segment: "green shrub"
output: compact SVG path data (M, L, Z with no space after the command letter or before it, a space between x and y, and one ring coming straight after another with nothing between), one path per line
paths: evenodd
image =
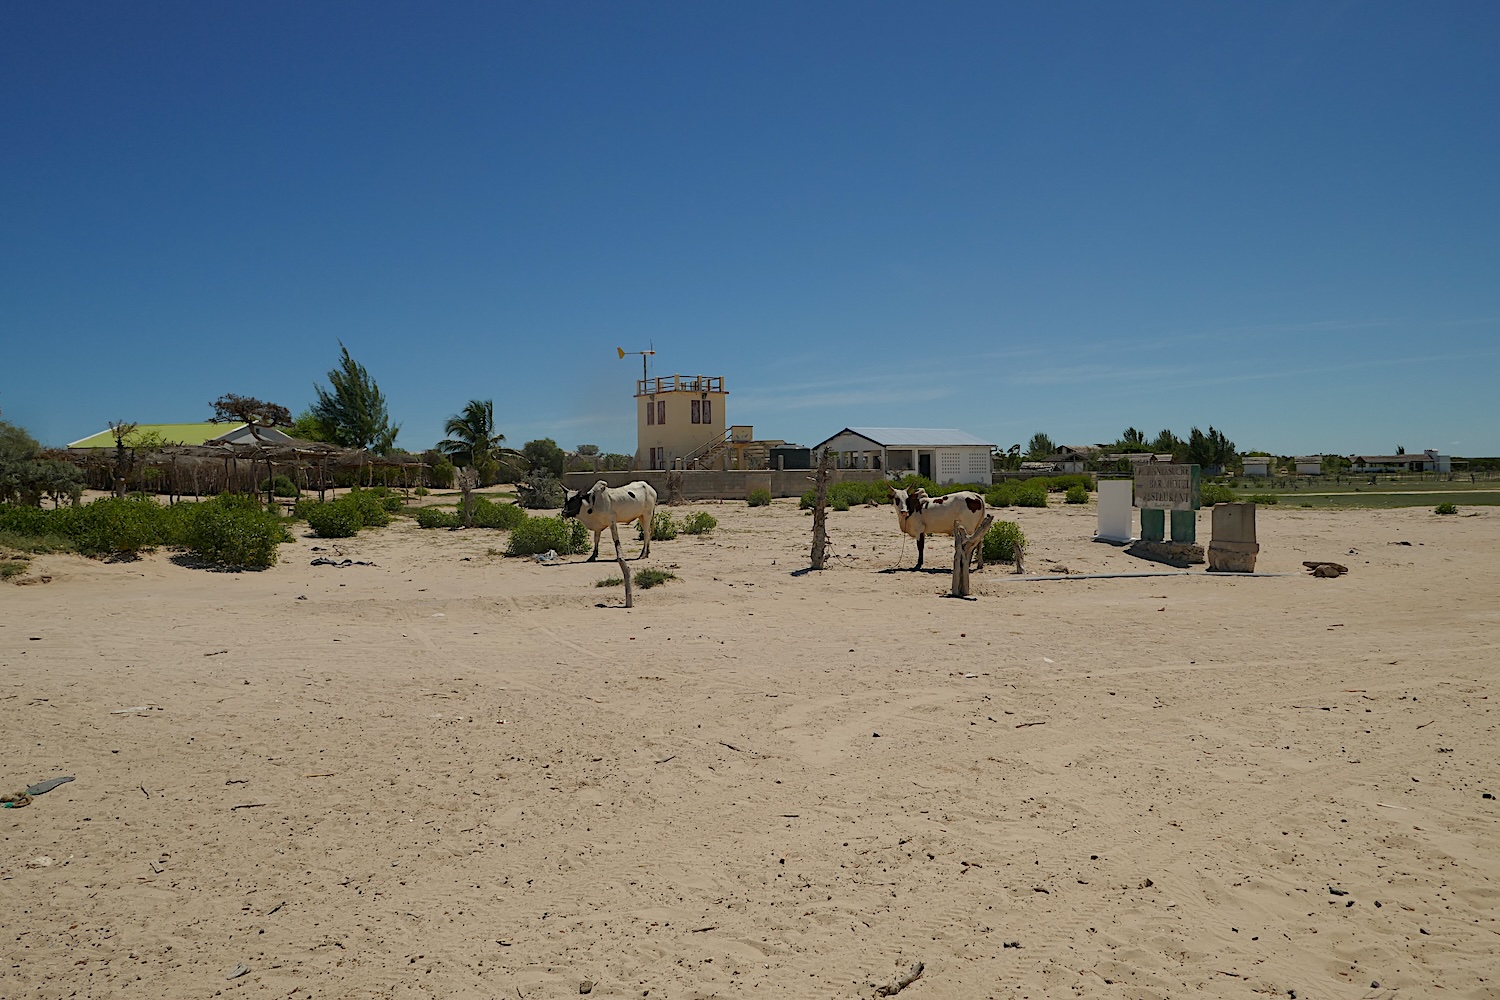
M764 488L757 488L750 491L747 498L747 504L752 507L765 506L771 505L772 497L770 491Z
M845 497L841 496L834 498L831 502L831 506L834 511L848 511L850 508L849 500Z
M1246 499L1250 502L1262 505L1275 505L1279 503L1279 498L1276 494L1262 493L1250 494Z
M384 487L365 489L355 487L343 496L336 499L333 503L350 505L358 509L363 527L386 527L390 522L389 512L401 508L401 498L397 495L392 494Z
M538 554L553 550L560 554L570 554L585 551L588 545L589 533L579 521L558 516L530 517L512 529L507 554L514 556Z
M25 573L29 567L29 563L25 561L4 561L0 563L0 579L7 580Z
M274 479L262 480L257 491L263 495L269 488L275 497L290 498L300 496L300 491L291 478L283 474L277 474Z
M322 538L342 538L355 536L364 525L361 508L353 503L345 502L344 497L332 502L309 504L302 515L315 535Z
M816 490L809 490L801 496L799 503L799 509L804 510L810 510L815 508L816 504Z
M52 516L59 512L35 506L0 503L0 531L13 532L19 535L40 536L57 532L57 519Z
M514 504L493 502L483 497L476 497L473 501L473 523L476 527L506 530L512 530L527 519L526 511Z
M1007 481L992 486L985 491L985 499L988 506L993 507L1009 507L1014 504L1015 488L1011 482Z
M671 540L676 538L678 533L678 525L668 512L657 509L654 514L652 520L652 540ZM639 522L637 522L636 535L638 540L644 540L644 535Z
M1065 499L1066 504L1086 504L1089 499L1089 492L1085 486L1075 484L1067 488Z
M598 588L621 586L623 585L623 580L621 577L611 576L597 581L595 585Z
M526 482L517 482L517 503L524 509L557 509L562 507L565 497L565 488L560 480L546 473L533 472Z
M1023 481L1016 486L1014 494L1014 504L1020 507L1043 508L1048 507L1048 493L1045 479L1037 478Z
M1203 483L1200 487L1200 502L1202 507L1210 507L1220 503L1229 503L1236 502L1238 498L1230 488L1221 484L1211 483Z
M275 513L234 502L222 502L226 498L221 498L196 504L176 504L172 511L184 510L185 536L183 543L188 550L202 559L225 567L267 567L277 564L280 543L293 541Z
M1092 477L1087 474L1063 474L1049 477L1045 477L1050 492L1067 492L1076 486L1081 487L1087 492L1092 492L1094 485Z
M416 509L414 516L419 527L432 529L445 528L456 528L462 525L462 518L457 512L438 507L422 507Z
M1025 545L1025 536L1017 522L997 521L986 532L982 545L985 561L1007 562L1015 561L1016 547Z
M1444 502L1435 507L1434 512L1440 515L1449 515L1458 513L1458 508L1456 504L1449 502Z
M691 514L685 519L682 528L682 532L691 535L698 535L707 533L717 527L717 519L708 513L699 511Z
M152 551L165 541L166 525L165 509L150 499L106 498L68 511L74 517L61 519L72 522L67 532L81 554L102 557L129 557Z
M413 494L418 497L425 497L430 494L430 490L423 486L418 486L413 490Z
M634 585L642 589L648 589L676 578L676 574L668 570L652 568L645 568L635 571L633 578Z

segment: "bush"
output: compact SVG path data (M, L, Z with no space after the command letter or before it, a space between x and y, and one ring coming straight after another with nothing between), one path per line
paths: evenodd
M506 530L512 530L527 519L526 511L514 504L493 502L483 497L478 497L473 499L473 523L476 527ZM462 518L461 513L458 517L461 523Z
M671 540L676 538L678 533L678 526L668 511L656 510L652 519L652 540ZM637 522L637 538L643 541L644 535L639 522Z
M414 495L420 498L428 496L431 492L426 487L418 486L413 491Z
M646 568L635 571L633 578L634 585L642 589L648 589L676 578L675 574L669 570L665 570L653 568Z
M402 498L385 487L376 487L368 489L355 487L334 502L355 505L360 512L365 527L384 527L390 523L389 513L400 510L402 503Z
M1449 515L1458 513L1458 507L1454 503L1448 502L1444 502L1435 507L1434 512L1440 515Z
M569 554L581 552L587 548L589 533L580 522L559 516L529 517L512 529L507 554L514 556L537 554L553 550L560 554Z
M841 496L834 498L831 502L831 506L834 511L848 511L850 508L849 500L845 497Z
M1014 503L1015 489L1013 484L1007 481L992 486L985 491L985 499L988 506L993 507L1011 507Z
M611 576L597 581L595 585L598 588L621 586L623 585L623 580L621 577Z
M1048 506L1048 493L1045 479L1036 478L1023 481L1016 486L1014 497L1015 505L1021 507L1044 508Z
M1246 499L1250 502L1262 505L1275 505L1279 503L1279 498L1276 494L1262 493L1250 494Z
M360 507L341 498L333 502L309 504L301 513L316 536L323 538L342 538L355 536L364 525Z
M772 498L770 491L764 488L758 488L750 491L747 498L747 504L752 507L765 506L770 505Z
M997 521L986 532L982 545L985 561L1010 562L1015 560L1017 546L1025 547L1025 536L1017 522Z
M269 488L274 496L282 498L291 498L300 496L300 491L294 482L287 475L279 474L272 479L262 480L257 491L263 495Z
M1091 475L1086 474L1065 474L1045 478L1050 492L1067 492L1075 487L1081 487L1087 492L1092 492L1094 485Z
M1088 502L1089 498L1089 491L1083 486L1077 484L1067 487L1065 502L1069 504L1084 504Z
M1203 483L1200 487L1200 502L1202 507L1210 507L1220 503L1229 503L1236 502L1238 498L1230 488L1221 484L1211 483Z
M707 533L717 527L717 519L708 513L699 511L689 515L685 520L682 527L682 532L691 535L698 535Z
M149 499L105 498L68 511L53 511L75 515L61 520L69 523L66 532L74 540L79 552L89 556L108 557L130 557L153 550L165 541L167 519L164 508Z
M456 528L461 526L462 522L461 516L457 512L438 507L420 507L415 512L415 520L420 528Z
M22 575L28 571L29 563L25 561L4 561L0 563L0 579L9 579L13 577Z
M183 542L188 550L205 560L225 567L269 567L277 564L279 543L292 541L276 514L237 502L224 502L228 497L220 498L196 504L177 504L172 511L183 510L186 530Z
M528 509L558 509L562 507L565 497L565 490L561 481L553 476L540 472L534 472L526 482L517 483L517 502L520 507Z

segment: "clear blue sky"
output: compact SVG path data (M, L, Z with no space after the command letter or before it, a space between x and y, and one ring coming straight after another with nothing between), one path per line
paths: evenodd
M304 409L345 343L381 385L406 448L428 448L467 399L490 398L510 443L541 437L634 452L633 382L640 365L613 352L656 346L654 372L724 375L730 422L755 424L758 435L812 444L848 425L956 426L1007 447L1040 430L1065 443L1113 440L1124 429L1219 427L1243 450L1500 454L1500 3L1478 2L658 3L138 2L8 3L0 23L0 411L48 444L61 444L121 419L152 423L207 419L210 400L229 391Z

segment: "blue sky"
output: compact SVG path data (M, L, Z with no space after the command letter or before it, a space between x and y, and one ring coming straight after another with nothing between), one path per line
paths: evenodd
M614 353L655 345L654 372L724 375L730 422L755 424L758 435L812 444L848 425L956 426L1007 447L1040 430L1069 444L1113 440L1123 430L1218 426L1243 450L1500 454L1495 387L1500 362L1500 4L1437 3L395 3L11 3L0 17L0 412L54 445L124 419L150 423L207 419L209 401L229 391L304 409L345 343L385 392L404 447L428 448L469 398L490 398L510 443L542 437L633 453L635 360Z

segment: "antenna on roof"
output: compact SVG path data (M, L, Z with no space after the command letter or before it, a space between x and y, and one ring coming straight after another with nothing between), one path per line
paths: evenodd
M647 356L653 356L656 352L652 349L627 352L623 348L617 347L617 355L622 361L629 354L638 354L642 356L643 383L648 378L647 371Z

